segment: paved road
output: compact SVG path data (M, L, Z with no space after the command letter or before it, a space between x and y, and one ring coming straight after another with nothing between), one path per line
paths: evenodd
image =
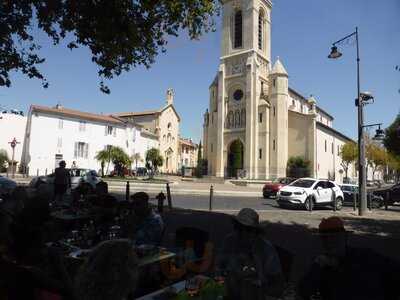
M298 212L298 209L283 209L279 207L274 199L265 199L261 197L243 197L221 196L215 196L213 199L213 210L227 212L236 212L245 207L249 207L259 211L284 211L290 213ZM173 206L176 207L188 209L205 210L209 210L209 196L203 195L176 195L172 194L172 198ZM113 192L119 199L124 199L125 193ZM158 201L155 199L156 193L150 193L151 200L155 205ZM329 208L318 208L318 211L333 211ZM350 211L353 209L345 206L344 211Z

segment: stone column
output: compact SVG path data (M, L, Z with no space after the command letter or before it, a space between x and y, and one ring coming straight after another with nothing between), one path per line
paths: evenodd
M225 93L226 95L225 86L225 64L221 63L219 68L218 81L218 92L217 115L217 138L215 168L215 173L216 177L224 177L224 133L225 127L224 129L225 119Z
M246 67L246 120L245 140L244 159L244 169L246 170L248 179L252 179L254 171L254 143L255 143L254 136L254 125L253 118L254 114L253 91L253 73L252 57L247 58Z

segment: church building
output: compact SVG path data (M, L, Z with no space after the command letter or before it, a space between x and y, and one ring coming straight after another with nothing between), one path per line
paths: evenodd
M340 151L342 145L352 140L333 128L333 117L318 106L314 97L307 98L289 87L289 76L283 64L279 58L273 63L271 59L271 14L272 4L270 0L223 0L222 41L220 63L217 74L209 89L209 107L205 113L203 127L204 157L208 162L208 175L219 177L239 177L249 179L268 179L286 176L287 162L290 157L302 157L310 162L311 176L335 180L341 182L345 175L341 166ZM348 177L356 177L353 167Z

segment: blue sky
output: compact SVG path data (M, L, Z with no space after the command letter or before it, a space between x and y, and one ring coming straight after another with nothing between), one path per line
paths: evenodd
M335 117L334 127L350 137L356 137L357 123L354 101L356 94L356 74L355 47L350 45L341 47L343 57L339 60L327 60L332 42L354 31L355 26L359 26L361 57L361 89L371 91L376 98L376 102L366 108L366 122L371 123L383 122L386 127L400 110L400 72L395 72L395 66L400 64L400 0L338 0L332 1L310 0L299 1L287 0L275 0L272 14L272 57L274 61L278 55L289 72L289 85L306 96L313 94L317 99L319 105ZM0 104L8 108L27 110L30 104L39 104L52 106L60 102L66 107L90 112L107 113L155 109L164 105L166 88L173 87L176 93L175 105L182 118L181 127L181 135L199 140L202 135L202 115L208 104L208 88L218 68L220 49L220 27L217 32L205 35L198 41L190 41L185 34L171 40L167 53L159 55L155 64L149 70L139 67L107 83L112 91L110 95L102 94L98 88L97 68L90 60L89 52L84 48L72 51L65 48L65 44L54 47L44 34L37 31L35 35L42 45L41 55L46 57L46 63L40 67L50 83L49 89L43 89L39 81L29 79L17 73L12 74L12 88L0 88Z

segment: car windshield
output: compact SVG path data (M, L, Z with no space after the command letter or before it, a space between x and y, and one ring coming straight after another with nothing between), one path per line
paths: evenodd
M315 180L307 179L299 179L290 184L290 186L299 187L308 188L312 186L315 182Z

